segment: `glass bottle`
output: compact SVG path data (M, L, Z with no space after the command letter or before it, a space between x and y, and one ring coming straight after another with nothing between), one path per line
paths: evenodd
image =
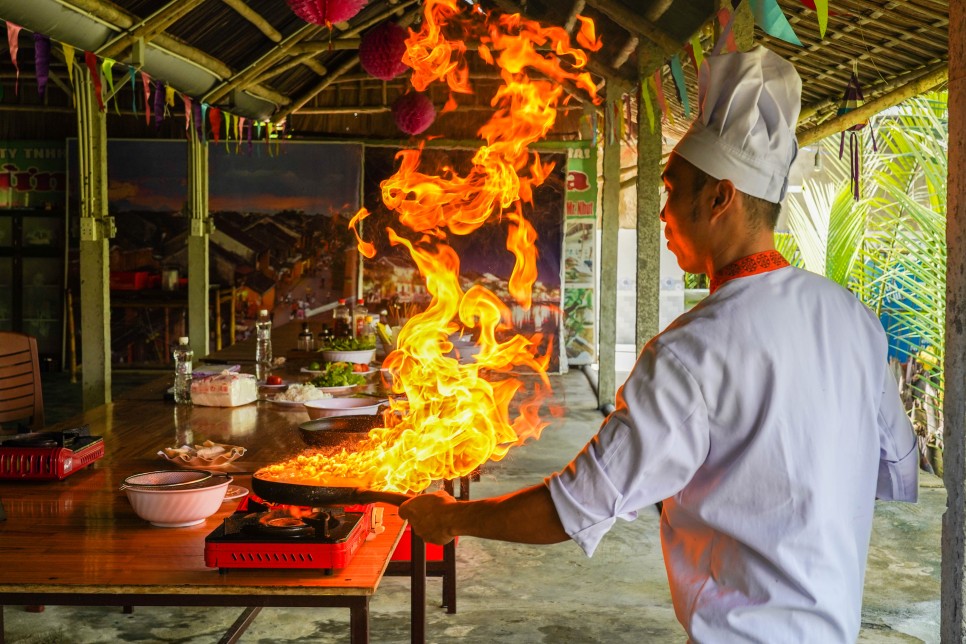
M362 342L365 347L375 348L376 344L376 333L374 321L372 316L366 316L362 331L358 339Z
M338 299L338 305L334 311L334 338L342 338L351 337L352 333L352 322L351 313L345 299Z
M362 341L365 333L365 322L369 314L364 302L364 298L359 298L356 302L352 315L353 329L353 335L357 340Z
M315 341L313 333L310 331L308 322L303 322L301 331L298 337L298 342L297 346L299 351L313 351L315 348Z
M173 352L173 357L175 366L174 389L174 398L176 403L181 404L191 404L191 388L193 365L193 352L190 346L188 337L180 337L178 343Z
M256 327L256 379L260 382L264 382L271 370L273 358L271 337L272 321L267 310L261 309L255 325Z

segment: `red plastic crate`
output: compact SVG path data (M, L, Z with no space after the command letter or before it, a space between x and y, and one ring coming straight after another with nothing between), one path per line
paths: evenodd
M411 557L411 526L407 525L403 534L392 555L390 561L410 561ZM426 561L443 561L443 546L426 543ZM454 540L458 543L458 537Z
M110 288L114 290L140 290L148 288L150 280L150 273L146 271L110 271Z

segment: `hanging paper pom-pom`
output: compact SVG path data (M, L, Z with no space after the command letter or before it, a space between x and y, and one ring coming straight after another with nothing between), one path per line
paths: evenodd
M49 77L50 57L50 37L39 33L34 33L34 46L35 72L39 96L43 101Z
M370 31L362 38L359 49L359 60L362 67L371 75L382 80L391 80L406 71L409 67L401 60L406 51L405 41L408 35L406 30L394 23L387 21Z
M415 92L410 92L397 99L392 108L393 118L400 130L410 135L418 135L427 129L434 121L436 112L432 102L423 94Z
M323 25L329 25L352 19L365 5L367 0L288 0L288 4L295 14L307 22Z

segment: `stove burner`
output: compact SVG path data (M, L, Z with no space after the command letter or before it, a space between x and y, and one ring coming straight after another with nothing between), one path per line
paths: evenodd
M205 538L205 561L207 566L219 568L223 572L230 568L308 568L320 570L325 574L344 567L362 544L369 532L371 506L353 506L348 513L344 508L270 508L258 512L264 507L250 502L248 511L239 512L225 519L224 523Z

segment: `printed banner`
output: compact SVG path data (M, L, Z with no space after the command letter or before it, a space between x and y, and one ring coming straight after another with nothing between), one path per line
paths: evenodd
M66 153L63 141L0 141L0 207L5 208L19 207L60 208L64 203L66 187Z
M563 245L564 267L564 348L568 366L591 364L596 361L596 308L595 304L596 272L597 180L597 159L596 148L588 145L568 149L567 178L565 202L565 225Z

